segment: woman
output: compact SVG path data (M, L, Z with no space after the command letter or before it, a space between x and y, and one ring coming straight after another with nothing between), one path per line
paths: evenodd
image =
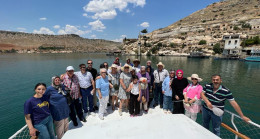
M174 107L173 114L184 114L184 108L182 100L184 99L183 92L183 90L187 87L188 83L188 80L185 78L183 78L183 71L181 70L177 70L176 73L177 78L173 79L171 86L172 88L172 98L174 103Z
M148 72L146 72L145 67L146 66L141 66L141 68L140 72L137 73L137 75L140 80L140 82L143 87L141 87L141 97L143 97L143 95L146 100L147 101L143 102L141 100L140 106L140 110L142 110L142 104L144 104L144 110L147 114L148 110L148 106L149 96L149 90L148 83L150 83L150 77Z
M112 64L111 68L110 66L111 74L109 74L108 79L109 81L113 86L110 91L110 96L112 96L112 110L115 110L115 105L118 106L118 99L117 97L119 89L119 79L120 75L117 71L117 66L116 64ZM115 103L116 100L116 105Z
M154 76L152 70L150 66L147 66L146 68L146 72L148 72L149 73L150 81L148 84L149 94L149 98L148 107L150 107L150 103L152 102L153 98L153 88Z
M141 87L139 82L138 81L138 76L134 75L132 78L133 80L130 84L128 90L130 90L131 94L130 92L130 110L129 108L130 117L132 117L139 116L140 112L140 107L141 91Z
M113 85L109 83L108 78L106 74L107 74L107 72L105 68L101 68L103 69L100 69L100 72L101 78L96 81L96 87L98 94L97 92L97 96L99 100L99 118L102 120L104 120L103 115L104 117L104 113L106 113L107 104L109 99L109 88L112 88L113 86Z
M30 136L34 136L39 135L37 136L41 139L54 139L55 137L53 127L53 120L50 113L49 106L48 98L45 96L42 95L44 94L46 89L46 85L43 83L37 83L34 89L35 90L35 94L29 99L24 103L24 108L25 120L28 127L29 128Z
M53 118L54 119L55 131L57 135L57 138L60 139L62 138L66 131L68 131L69 120L68 119L70 110L68 104L67 105L67 100L64 96L66 95L65 87L61 85L60 77L56 76L55 76L53 77L52 78L52 85L48 87L44 95L46 95L50 103L50 111Z
M119 115L122 116L122 107L124 103L127 108L128 111L128 103L130 98L130 94L128 90L127 90L129 86L129 85L131 82L132 76L130 72L128 72L132 70L132 67L127 64L126 64L120 69L123 71L120 75L120 84L118 97L120 100L119 111Z
M197 74L192 74L191 77L186 78L191 81L193 82L191 83L183 90L184 98L185 115L195 121L196 121L197 117L197 113L200 112L201 108L200 93L201 93L203 88L200 84L199 82L203 81L202 80Z

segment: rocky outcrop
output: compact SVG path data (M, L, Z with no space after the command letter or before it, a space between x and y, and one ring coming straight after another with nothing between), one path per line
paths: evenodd
M119 47L123 44L116 42L99 39L86 39L74 34L62 35L56 35L34 34L17 32L1 31L0 32L0 50L7 50L14 49L19 51L20 52L74 52L109 52L119 50L118 47Z
M175 49L176 52L184 50L185 51L192 51L195 49L199 49L200 51L211 52L213 45L222 41L223 35L235 34L239 34L245 38L253 36L260 36L260 0L225 0L212 4L201 10L197 11L186 17L176 22L171 25L164 28L159 29L152 32L144 35L146 39L145 43L142 41L142 46L149 46L151 51L154 47L161 46ZM131 44L125 45L126 51L130 47L138 47L137 42ZM206 40L207 43L202 46L198 44L202 40Z

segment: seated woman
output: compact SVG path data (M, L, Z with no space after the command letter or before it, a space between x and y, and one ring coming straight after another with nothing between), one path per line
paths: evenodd
M192 81L183 91L184 97L184 101L185 115L192 119L192 120L196 121L197 117L197 113L200 112L201 108L200 94L202 91L203 87L198 83L202 81L202 79L196 74L192 74L191 77L186 78L191 81Z
M50 104L50 111L52 116L54 120L55 130L58 139L61 139L65 133L68 129L69 121L68 119L70 110L68 104L67 105L67 100L65 96L67 92L65 91L65 87L61 85L60 77L56 76L55 76L53 77L52 78L52 85L48 87L44 95L46 95L49 100Z
M45 96L42 95L44 94L46 89L46 85L43 83L37 83L34 89L35 90L35 94L24 103L24 108L25 120L28 127L29 128L30 136L37 136L37 134L40 139L54 139L55 137L53 127L53 120L50 113L49 106L48 98Z

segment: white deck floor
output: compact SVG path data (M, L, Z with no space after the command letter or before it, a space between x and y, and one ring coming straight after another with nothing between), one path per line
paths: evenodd
M148 114L144 114L138 117L130 117L128 113L123 112L123 116L119 116L118 111L108 111L109 113L104 118L104 120L99 120L98 115L94 116L87 116L87 123L80 124L75 128L70 122L70 130L64 135L63 139L125 139L166 139L170 138L181 139L220 139L212 133L195 122L188 118L184 115L180 114L164 114L162 110L157 107L154 109L150 109Z

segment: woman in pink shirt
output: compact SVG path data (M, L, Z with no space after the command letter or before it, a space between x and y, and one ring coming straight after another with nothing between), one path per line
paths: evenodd
M192 74L191 77L186 78L191 81L192 81L183 91L184 97L184 101L185 115L195 121L196 121L197 117L197 113L200 112L201 108L201 103L200 98L201 100L200 94L202 91L203 87L198 83L202 81L202 79L196 74Z

